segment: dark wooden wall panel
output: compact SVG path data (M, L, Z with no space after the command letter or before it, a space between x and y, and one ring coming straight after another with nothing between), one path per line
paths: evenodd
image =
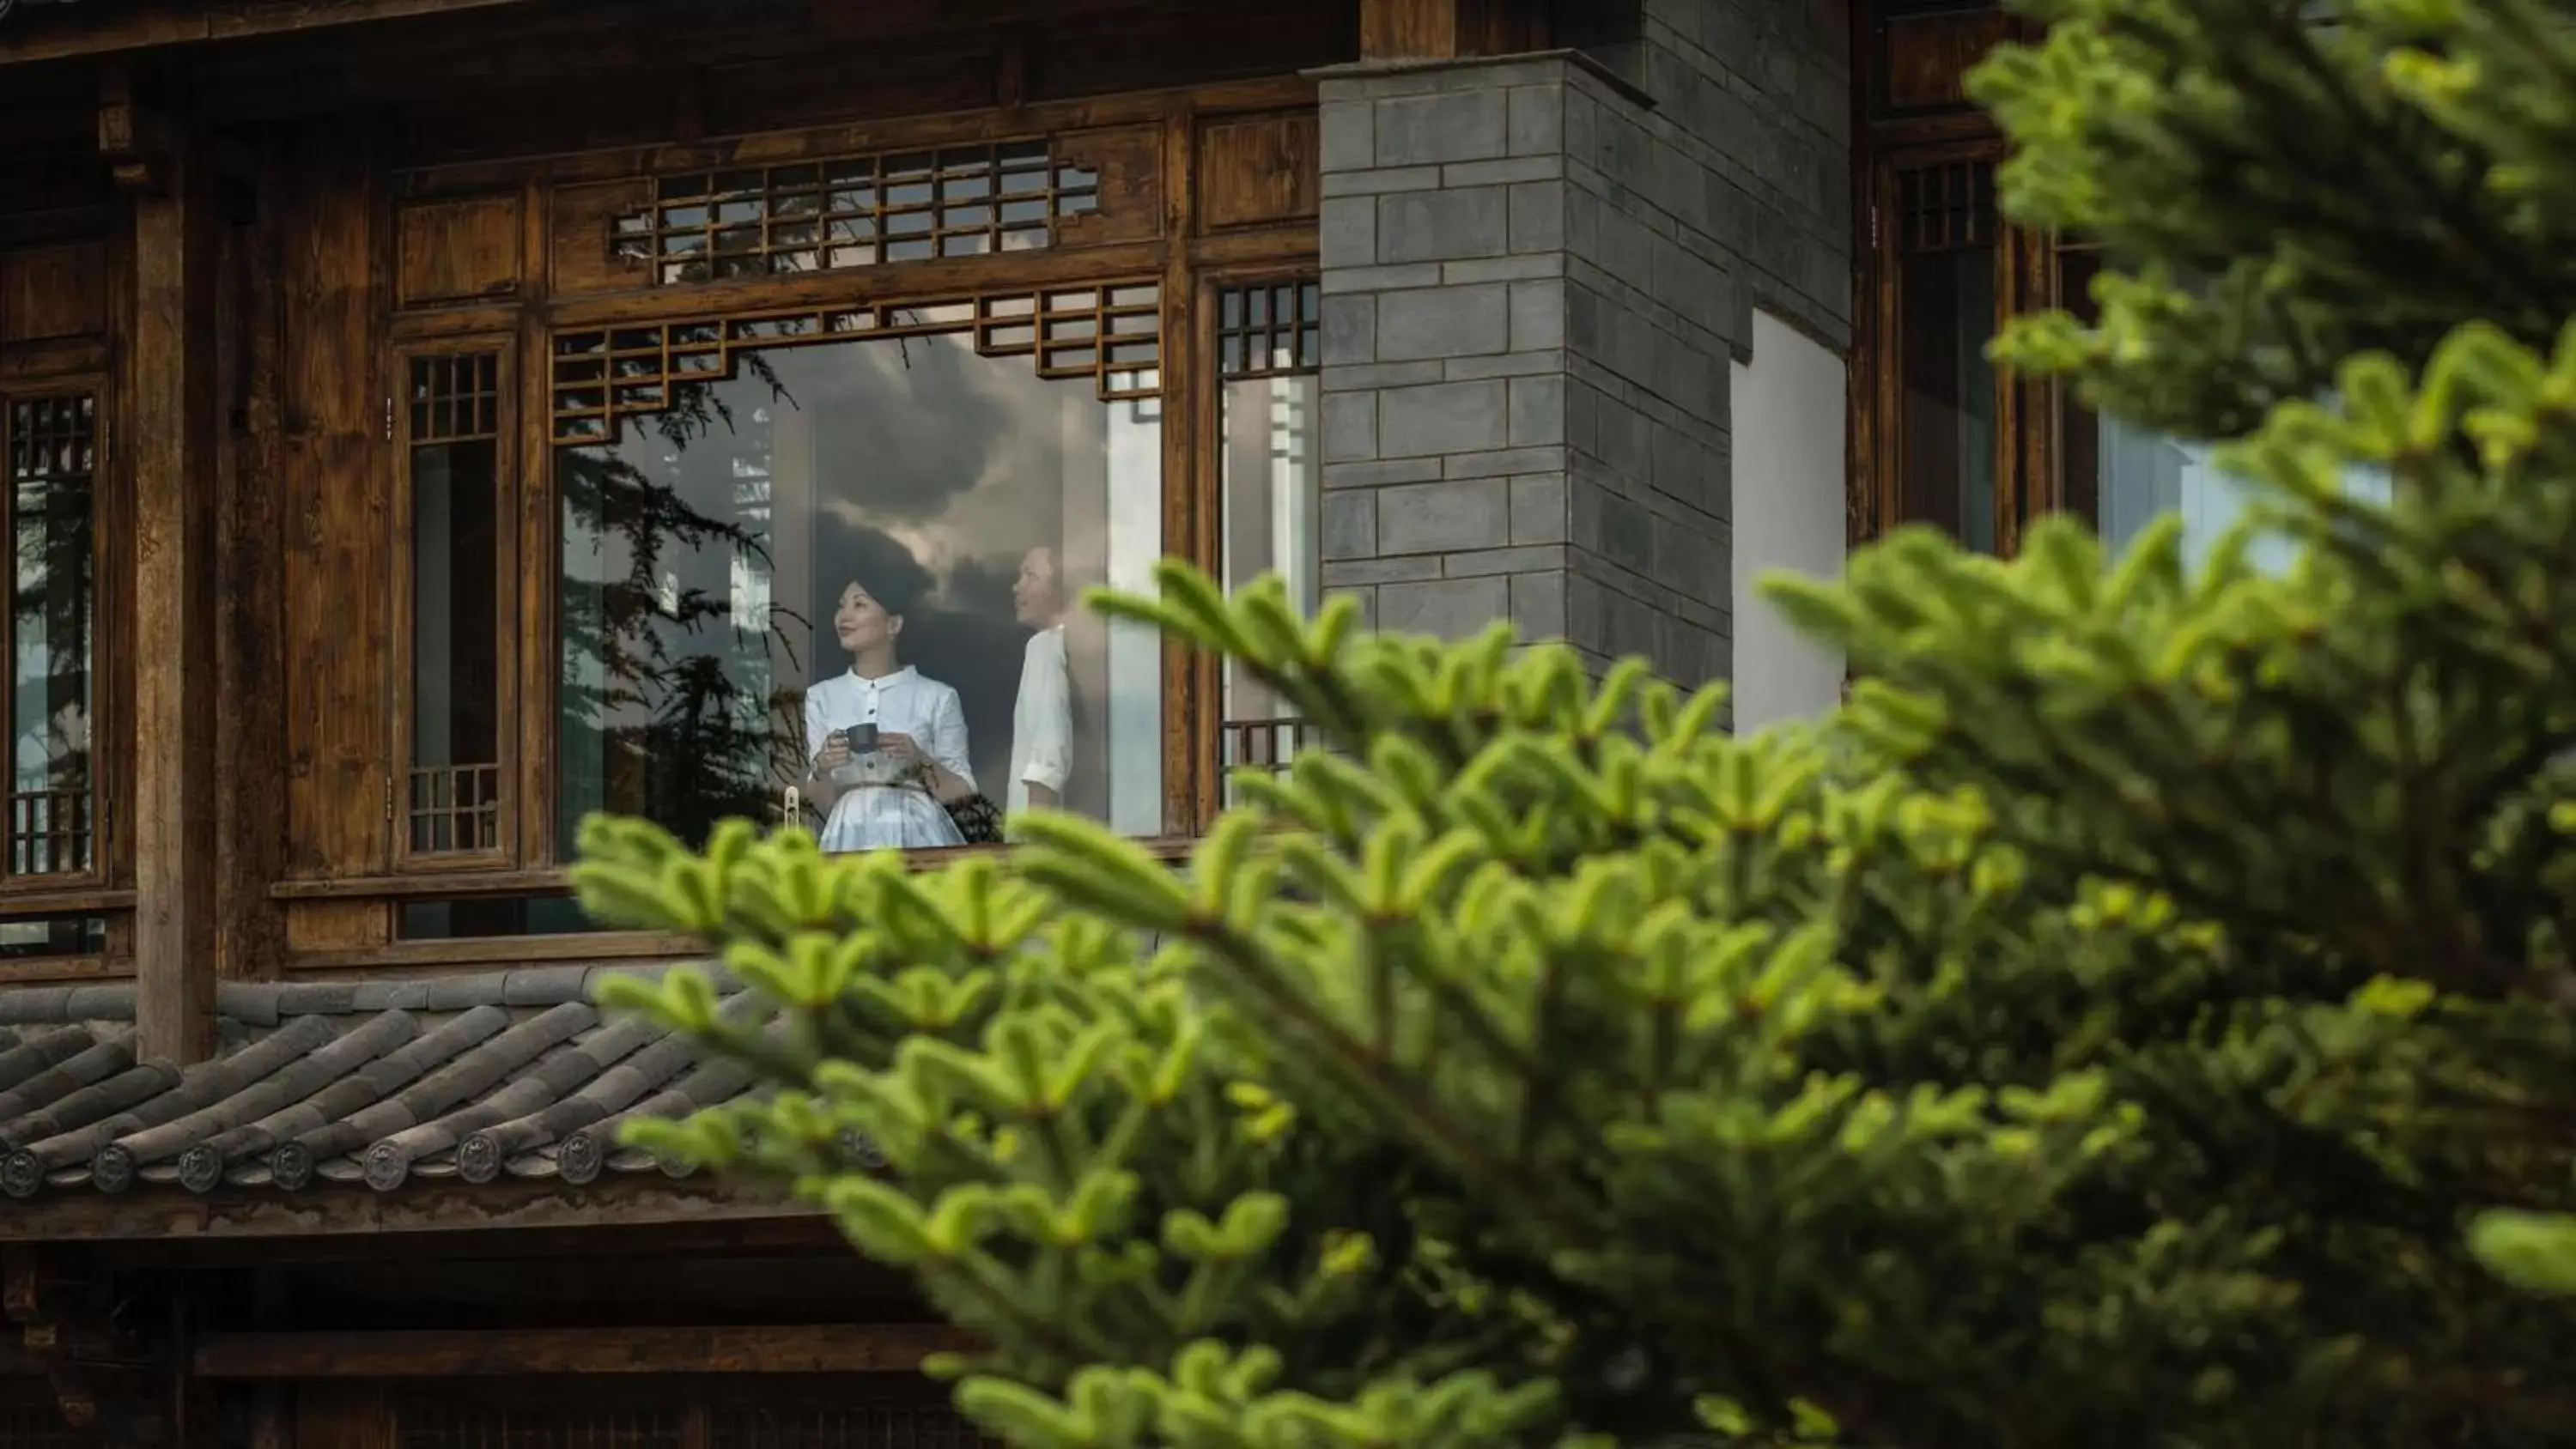
M287 502L287 736L290 822L289 873L305 877L372 873L384 867L387 725L384 662L388 657L388 494L376 358L377 254L372 224L377 188L366 136L341 129L308 133L299 148L286 229L284 419Z
M1157 124L1072 132L1061 138L1061 158L1099 173L1100 210L1067 219L1059 226L1059 244L1067 248L1146 240L1159 234L1163 225L1163 128Z
M653 182L639 178L629 181L604 181L589 185L556 187L547 216L553 235L549 238L546 265L551 296L577 297L587 292L613 292L629 287L639 287L652 280L652 267L639 257L621 257L609 243L609 226L617 217L629 215L653 204Z
M105 335L107 325L104 244L93 241L22 249L0 254L0 344Z
M1892 16L1884 24L1883 86L1879 102L1888 116L1956 109L1966 106L1964 75L1993 47L2012 33L2012 19L2000 10L1984 9Z
M509 195L416 203L398 208L397 298L402 305L413 306L506 297L519 286L520 195Z
M1197 173L1203 187L1197 213L1203 229L1220 230L1313 218L1319 211L1319 117L1313 109L1279 114L1223 118L1203 123L1199 136L1200 156Z
M704 82L704 123L710 134L727 135L768 129L970 109L994 102L996 68L990 48L979 46L902 52L837 50L779 57L709 70Z
M313 1382L300 1385L295 1389L294 1449L393 1449L393 1425L381 1387L371 1383Z
M1027 34L1027 95L1030 100L1060 99L1226 79L1284 74L1359 59L1357 0L1240 0L1232 4L1144 17L1118 24L1081 23L1034 27Z

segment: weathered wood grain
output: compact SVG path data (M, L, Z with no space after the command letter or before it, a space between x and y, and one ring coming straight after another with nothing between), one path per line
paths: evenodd
M138 1034L148 1057L184 1062L200 1059L212 1046L215 933L218 619L215 475L217 230L211 157L200 145L175 156L167 188L135 199L135 309L130 375L135 547L135 638L150 643L135 660Z

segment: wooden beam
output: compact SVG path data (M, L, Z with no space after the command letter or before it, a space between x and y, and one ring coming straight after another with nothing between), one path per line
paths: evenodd
M191 1362L195 1376L210 1379L299 1379L475 1376L748 1373L917 1373L931 1354L973 1351L974 1339L944 1323L700 1328L594 1328L484 1331L213 1333L198 1340Z
M92 1244L108 1239L256 1240L357 1234L475 1232L490 1229L578 1228L813 1216L813 1209L708 1179L672 1179L656 1173L616 1178L580 1189L553 1182L415 1184L390 1195L350 1184L289 1194L275 1189L242 1189L200 1196L157 1189L110 1195L84 1189L41 1196L0 1211L0 1242L79 1241Z
M292 32L448 12L533 3L529 0L242 0L210 5L183 0L160 0L156 3L115 8L84 6L39 25L23 15L8 30L0 30L0 66Z
M496 1227L405 1233L398 1253L406 1264L491 1263L538 1259L550 1264L595 1260L749 1259L830 1257L838 1263L862 1263L833 1221L818 1214L750 1217L701 1216L660 1223L629 1224L625 1219L582 1226L542 1228ZM290 1239L271 1236L132 1238L85 1245L103 1270L117 1272L212 1271L259 1268L376 1265L387 1260L387 1248L371 1233L343 1233ZM883 1280L887 1294L908 1292L909 1278L901 1270L867 1264L868 1273Z
M135 791L137 1021L140 1055L182 1063L198 1061L212 1048L215 989L216 661L216 300L218 230L212 152L183 138L171 157L166 185L134 198L135 307L129 368L131 413L116 431L129 440L136 534L135 627L135 707Z
M109 62L101 72L97 133L100 155L108 163L115 185L128 190L157 193L167 186L173 136L168 116L142 88L142 78L133 65L122 59Z
M876 40L938 32L1017 26L1039 21L1087 18L1106 22L1120 13L1154 9L1161 0L944 0L933 5L907 0L812 0L812 30L818 38L833 40Z

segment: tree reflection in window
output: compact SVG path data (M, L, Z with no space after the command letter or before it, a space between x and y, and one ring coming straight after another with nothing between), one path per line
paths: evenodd
M609 441L570 441L556 450L562 517L557 809L563 839L594 809L647 817L694 842L728 816L778 822L790 785L819 796L808 694L835 731L880 700L852 683L853 656L831 632L834 602L855 577L901 598L900 665L956 695L966 737L953 769L996 805L1013 799L1012 781L1034 777L1029 670L1051 666L1072 703L1069 746L1048 756L1065 776L1060 802L1141 834L1161 827L1160 642L1149 634L1028 607L1014 583L1037 554L1071 592L1090 582L1143 587L1162 544L1160 401L1103 395L1095 376L1047 380L1022 356L989 357L963 332L806 342L765 351L733 350L726 374L670 380L669 410L611 419ZM845 848L949 841L854 837L814 810L802 820ZM934 742L888 699L884 727Z
M12 401L5 414L9 520L14 546L11 604L12 648L9 712L13 757L5 869L11 875L78 874L93 865L92 732L95 613L95 480L98 434L95 396L82 393Z
M769 718L784 707L774 669L744 666L783 653L793 662L797 642L764 596L753 609L731 584L742 571L767 571L766 409L739 418L732 400L703 384L675 384L668 411L623 420L629 446L561 448L557 470L564 522L559 694L562 836L569 841L583 814L605 809L652 818L696 842L725 817L762 818L774 763ZM683 462L720 436L729 438L737 485L731 518L708 512L683 488ZM744 353L739 366L781 406L792 402L766 357ZM724 570L721 580L705 576L709 561Z

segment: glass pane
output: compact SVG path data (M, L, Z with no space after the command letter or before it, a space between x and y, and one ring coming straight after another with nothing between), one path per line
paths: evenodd
M500 844L498 444L488 407L437 403L451 380L490 380L492 358L420 359L414 370L415 439L411 452L413 579L412 751L409 814L410 849L416 853L498 850ZM448 431L487 434L424 442ZM467 426L441 427L443 419Z
M1293 604L1310 617L1320 605L1320 460L1316 442L1320 379L1312 374L1249 378L1226 383L1221 394L1222 582L1230 592L1269 572L1282 575ZM1235 661L1228 660L1223 673L1224 765L1277 766L1292 758L1301 738L1292 706Z
M404 940L458 939L574 934L596 929L575 901L562 896L434 899L402 903L397 920L397 938Z
M10 405L7 422L9 496L16 560L11 584L13 781L9 804L7 871L13 875L82 872L92 865L91 713L95 609L94 547L96 432L95 400L84 395L19 401Z
M1995 252L1990 245L1904 256L1899 283L1904 397L1901 422L1899 494L1907 520L1937 525L1969 548L1989 553L1997 547L1995 520L1996 441L1994 372L1984 353L1995 329Z
M2066 510L2091 520L2109 552L2120 552L2158 515L2172 510L2182 516L2185 563L2195 566L2243 515L2252 497L2249 485L2215 466L2216 444L2186 440L2094 414L2082 404L2073 385L2058 386L2059 464ZM2061 305L2089 323L2096 310L2088 288L2102 267L2097 253L2067 250L2059 255ZM2287 569L2294 551L2286 538L2266 537L2255 539L2248 556L2260 568ZM2389 495L2386 473L2355 468L2344 481L2353 495L2384 499Z
M557 809L565 832L594 809L648 817L694 843L727 816L776 822L793 787L808 825L833 850L960 844L977 796L1008 811L1055 800L1131 834L1162 829L1161 641L1149 630L1107 626L1070 606L1092 584L1145 589L1162 542L1161 403L1099 400L1094 381L1042 382L1025 358L980 358L963 335L825 343L741 356L731 378L678 384L672 412L624 420L614 443L560 447L555 467L563 507Z
M19 919L0 922L0 960L77 956L102 954L106 950L107 918L93 915L79 915Z

